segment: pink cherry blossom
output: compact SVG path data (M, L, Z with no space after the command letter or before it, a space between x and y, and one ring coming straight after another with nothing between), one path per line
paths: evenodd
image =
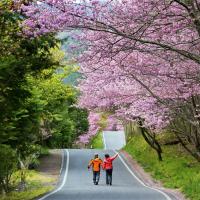
M200 34L199 1L189 1L181 4L179 1L149 0L142 1L134 0L129 1L127 0L116 1L108 0L102 1L92 0L88 1L82 0L77 1L69 0L39 0L36 2L22 7L23 10L27 17L23 24L25 34L32 37L43 34L50 33L55 33L59 31L68 31L76 29L81 30L78 38L80 42L76 45L84 50L77 59L80 65L80 71L85 78L79 84L81 95L79 105L94 112L109 112L117 119L124 121L134 121L141 118L144 120L144 125L150 129L158 132L169 125L176 117L177 113L184 115L184 113L180 111L180 107L187 104L194 97L199 96L200 90L199 71L200 73L200 51L199 38ZM190 114L183 116L189 123L194 124L197 114L194 115L194 108L188 107ZM97 127L91 127L91 135L98 131ZM81 140L88 142L88 136L84 136Z

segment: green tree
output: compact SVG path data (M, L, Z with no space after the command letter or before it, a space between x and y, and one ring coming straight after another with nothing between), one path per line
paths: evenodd
M58 63L53 58L53 53L51 49L58 45L54 35L48 35L43 37L31 38L26 38L20 35L20 24L24 16L15 13L12 9L12 1L6 0L0 1L0 144L7 144L17 152L17 157L21 166L25 166L30 157L34 157L37 153L32 149L35 149L39 140L40 121L40 116L42 112L42 106L43 102L41 102L37 90L32 91L27 79L28 75L36 76L38 74L44 69L54 68ZM6 150L4 147L2 151Z
M29 77L30 84L34 86L34 90L37 90L40 95L40 101L43 102L43 111L41 117L41 129L43 130L42 139L47 141L51 147L62 148L67 147L71 147L75 139L82 133L87 131L88 127L87 116L87 111L77 108L76 105L78 94L76 89L72 86L64 83L64 79L71 74L74 70L70 67L66 67L64 68L59 68L56 70L44 70L37 78L33 77Z
M7 193L9 191L10 187L10 185L11 177L13 173L17 168L17 159L16 152L11 148L7 145L4 145L0 144L0 179L0 189L2 193Z
M48 144L52 147L62 148L71 146L73 142L80 133L87 129L87 112L79 109L75 106L78 94L75 88L70 85L64 84L64 79L73 71L71 67L64 68L66 64L63 62L64 54L59 49L58 40L51 34L34 38L27 38L20 34L20 25L25 16L17 15L13 10L13 5L11 0L4 0L0 2L0 144L3 148L0 149L2 155L10 154L10 159L16 157L16 159L21 170L21 189L26 188L26 172L32 162L36 161L40 153L41 146ZM9 176L15 169L15 162L12 164L2 159L2 160L9 170ZM3 167L1 173L4 173ZM4 191L8 191L7 187ZM1 181L1 188L3 186Z

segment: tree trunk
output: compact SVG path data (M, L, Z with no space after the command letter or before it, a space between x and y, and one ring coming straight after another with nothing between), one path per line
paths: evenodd
M1 193L0 194L3 196L7 195L6 194L6 190L3 180L2 180L0 184L1 188Z
M18 158L20 166L20 170L21 170L20 174L20 178L21 180L20 179L19 189L20 191L24 191L26 188L26 168L24 164L20 158L20 155Z
M175 134L177 138L180 142L181 144L188 153L192 156L199 162L200 162L200 152L194 152L187 147L187 146L181 138L176 132Z
M142 127L142 122L140 119L139 124L141 128L141 133L146 142L156 151L158 158L159 162L160 161L164 160L162 158L162 149L159 143L156 139L155 136L151 136L146 129Z

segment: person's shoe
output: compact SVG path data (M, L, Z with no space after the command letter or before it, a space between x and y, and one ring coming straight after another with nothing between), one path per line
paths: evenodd
M98 185L98 182L96 182L96 185Z
M112 185L112 183L109 184Z

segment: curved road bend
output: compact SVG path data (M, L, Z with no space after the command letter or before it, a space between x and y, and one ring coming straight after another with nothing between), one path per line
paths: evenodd
M63 169L61 175L61 180L60 187L53 194L51 193L39 199L40 200L103 200L101 199L110 200L173 200L165 196L157 191L151 189L143 186L137 179L133 177L119 158L114 161L113 184L112 186L107 186L105 183L105 173L103 170L101 173L101 177L99 185L93 185L92 178L92 172L87 170L87 166L88 162L94 155L94 153L98 153L102 159L105 153L115 154L113 150L80 150L72 149L70 150L65 150L65 153L63 165Z

